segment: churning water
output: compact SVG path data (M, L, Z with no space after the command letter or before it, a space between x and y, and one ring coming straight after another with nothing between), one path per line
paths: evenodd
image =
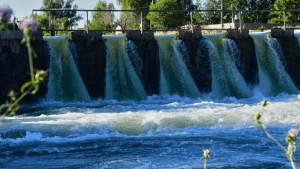
M0 168L36 168L42 166L46 168L202 168L202 149L211 149L211 156L208 160L208 168L289 168L290 166L282 150L264 134L261 128L255 130L253 117L255 113L261 110L260 101L265 98L269 103L263 114L263 120L274 137L284 144L284 138L289 128L299 128L298 124L300 116L300 95L281 94L275 97L265 97L258 91L254 91L254 97L246 99L238 99L231 97L226 97L221 100L210 99L210 94L204 95L204 98L193 99L176 96L152 96L142 101L131 101L97 100L90 103L73 102L69 103L42 101L32 105L28 105L23 108L23 115L12 117L6 117L0 124L1 135L0 142ZM299 151L295 151L296 162L299 160Z
M278 91L270 87L275 94L270 94L261 88L261 83L250 88L245 83L235 66L228 50L235 50L235 45L230 41L215 41L213 37L207 37L200 45L212 45L206 48L212 53L211 57L213 77L213 91L208 93L199 93L188 71L184 66L182 56L174 47L174 36L157 37L162 72L161 95L145 96L145 92L134 69L124 51L123 44L125 40L124 36L111 37L107 35L106 48L111 51L107 60L106 95L106 100L99 99L89 102L72 102L54 101L50 99L42 100L36 103L24 105L19 116L5 117L0 123L0 168L77 168L98 169L106 168L110 169L187 168L203 168L203 162L200 158L203 154L203 149L210 149L211 155L207 162L207 168L256 168L287 168L291 167L282 150L270 139L266 136L260 127L255 131L253 115L262 110L259 102L266 98L268 105L263 112L263 121L272 135L286 146L284 139L290 128L299 128L300 112L300 95L298 90L291 92L286 84ZM270 73L264 73L265 79L270 80L283 79L284 73L277 61L277 55L271 55L277 51L273 48L265 59L272 60L272 73L278 71L282 75L267 77ZM57 69L56 76L64 75L59 67L62 63L64 57L58 58L51 58L59 65L51 69ZM268 46L267 41L254 37L256 43L261 43L262 48ZM300 154L297 150L294 155L298 163ZM220 88L228 89L226 94L220 92ZM260 67L260 74L268 68ZM163 48L173 53L172 55L164 52ZM139 58L133 57L136 62L140 62ZM137 97L136 101L132 100L133 95ZM228 45L231 49L222 49ZM173 87L174 83L179 86ZM173 66L166 63L173 63ZM172 74L173 70L177 75Z

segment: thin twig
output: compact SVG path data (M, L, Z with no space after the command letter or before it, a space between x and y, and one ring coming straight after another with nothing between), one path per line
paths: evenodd
M17 105L23 98L31 92L34 88L32 85L28 90L23 93L16 101L7 108L6 112L1 115L0 120L2 120L5 116L9 114L11 109Z
M206 166L207 158L205 158L203 163L204 169L206 169Z
M27 36L26 38L26 45L28 49L29 58L30 70L31 77L31 81L34 82L35 79L34 78L33 66L32 53L32 49L30 45L30 40Z
M263 129L267 136L270 138L278 145L286 152L287 152L287 149L280 143L272 136L271 135L266 129L265 125L263 124L259 124Z

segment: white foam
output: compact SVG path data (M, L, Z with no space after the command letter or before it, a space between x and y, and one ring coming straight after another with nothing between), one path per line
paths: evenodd
M90 140L111 137L148 137L171 136L185 134L196 134L202 130L198 128L210 128L220 130L226 128L237 129L254 128L254 121L253 116L262 109L259 102L263 99L268 100L268 105L265 109L263 115L263 122L267 125L284 125L297 125L300 118L300 95L290 95L282 93L274 97L265 97L254 87L253 91L254 97L243 99L237 99L233 97L227 97L221 100L214 99L204 100L200 98L194 99L176 96L149 96L147 100L139 101L111 101L99 99L91 103L81 103L77 106L76 103L50 102L45 101L33 106L36 108L41 109L46 113L36 116L22 115L11 117L6 117L1 121L0 126L1 133L16 131L21 129L27 131L25 137L14 139L10 138L0 139L0 142L20 143L30 141L55 142L61 142Z

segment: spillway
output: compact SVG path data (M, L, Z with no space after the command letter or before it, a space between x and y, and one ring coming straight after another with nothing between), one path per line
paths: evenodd
M90 102L91 99L83 82L77 68L72 55L69 48L69 38L64 36L59 37L46 37L43 39L51 43L50 58L50 63L48 88L47 99L51 100L62 101L79 101Z
M160 35L154 37L157 41L159 49L160 71L161 72L160 77L160 94L166 94L173 95L175 94L181 96L196 98L200 96L200 92L199 92L195 83L188 70L183 59L183 57L176 47L175 43L183 43L179 41L175 41L175 35Z
M240 73L237 68L235 64L233 56L234 54L233 52L237 50L234 42L230 39L224 39L222 34L217 34L213 35L203 35L204 39L199 42L200 47L203 47L210 59L210 66L212 74L212 92L214 97L221 99L227 96L234 96L238 98L243 98L251 96L251 92L245 81Z
M274 96L280 93L284 92L290 94L294 94L298 93L298 89L296 87L280 61L280 59L283 55L280 46L278 42L275 38L269 38L267 33L258 33L254 34L251 34L251 36L254 40L257 60L259 73L259 86L260 90L264 95L269 96Z
M106 80L105 95L105 99L126 100L141 100L146 99L147 95L141 82L135 71L133 66L128 56L125 51L124 47L125 37L123 34L118 36L104 36L105 40L107 64L106 62Z

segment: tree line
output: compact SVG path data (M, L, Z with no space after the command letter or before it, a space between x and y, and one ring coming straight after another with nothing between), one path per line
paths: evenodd
M283 11L270 11L248 12L251 10L288 10L292 9L296 10L300 9L300 0L207 0L205 1L197 0L194 4L192 0L117 0L118 5L124 10L133 10L131 9L143 10L143 12L122 12L118 18L114 12L108 12L100 11L92 13L92 18L89 22L89 29L98 30L110 30L114 29L118 26L120 26L122 30L129 29L139 29L141 22L141 16L143 20L144 29L163 29L178 28L183 25L190 24L192 18L194 24L219 24L221 19L221 12L193 12L193 16L191 19L191 13L187 12L170 12L170 10L221 10L221 3L223 10L242 10L242 21L246 23L253 23L257 22L262 23L283 23ZM77 26L79 20L84 18L75 11L57 11L45 12L42 14L33 14L32 17L37 20L39 26L43 29L68 29L73 26ZM78 9L78 5L73 5L74 0L43 0L43 5L40 9ZM295 12L288 11L285 13L286 23L298 23L300 19L300 12ZM115 9L114 5L103 0L99 0L94 9L101 10L113 10ZM222 15L224 23L231 22L233 16L238 13L227 12L223 12ZM162 12L149 12L149 10L169 10ZM61 35L67 32L60 32Z

